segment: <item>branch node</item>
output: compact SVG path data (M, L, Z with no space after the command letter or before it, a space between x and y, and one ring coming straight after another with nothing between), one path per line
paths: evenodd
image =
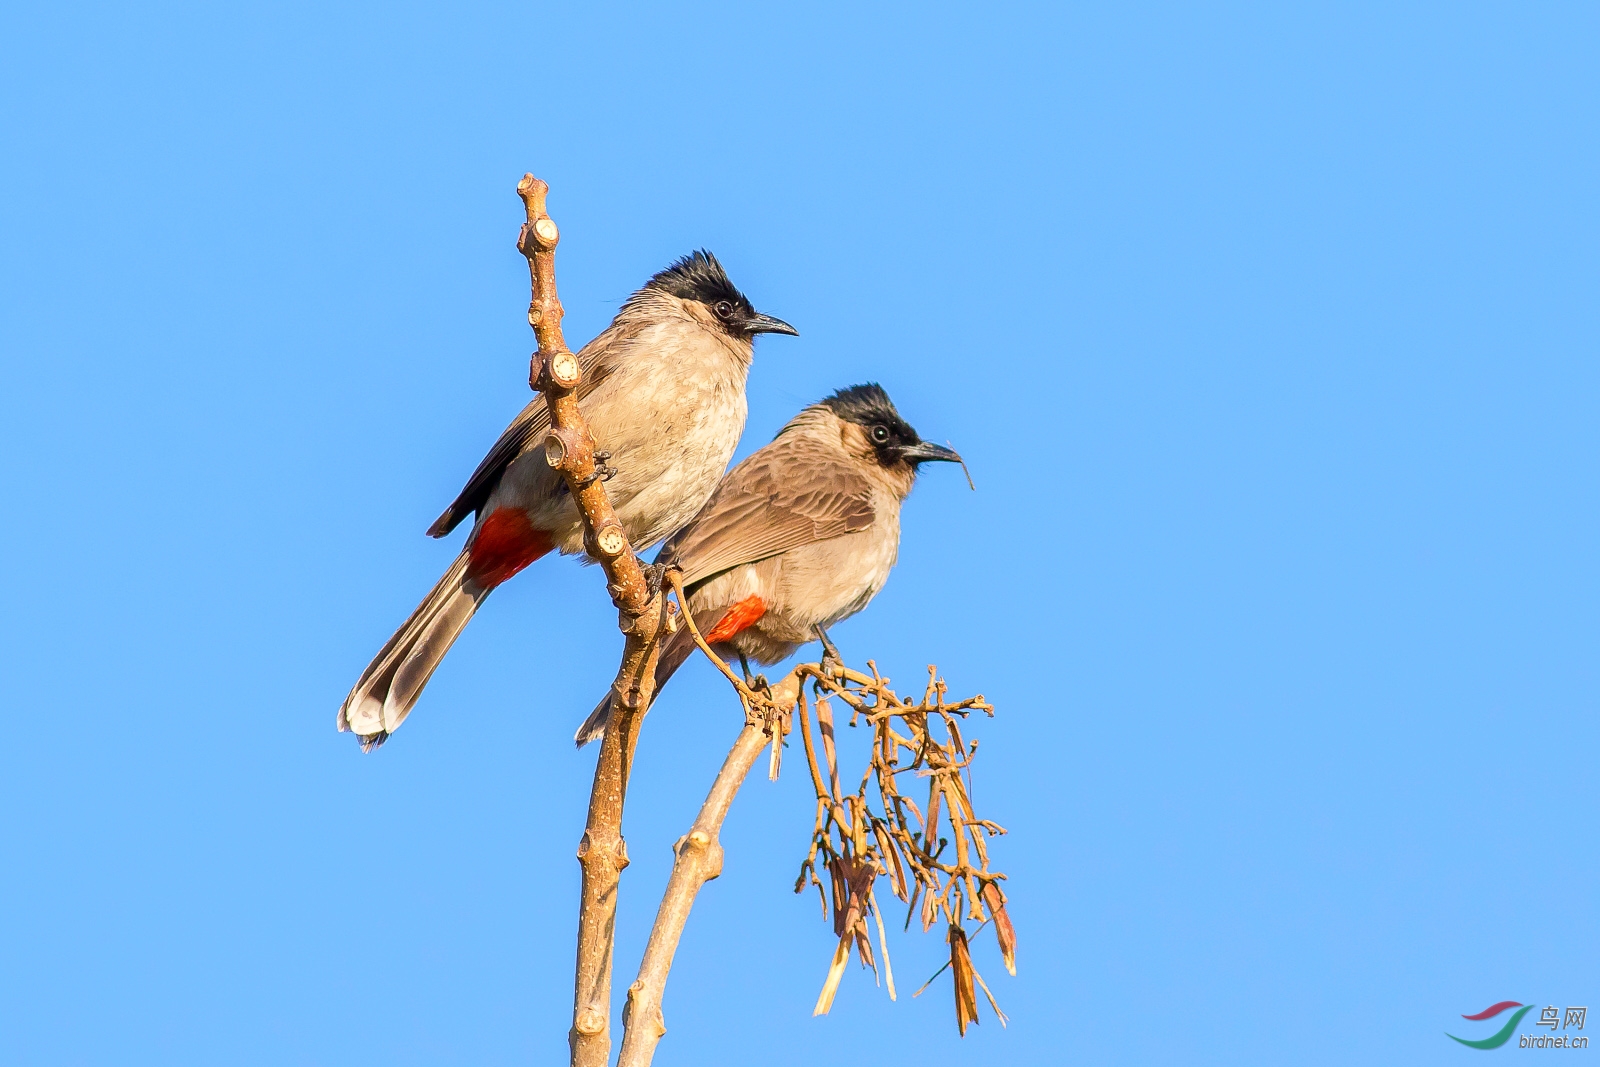
M596 532L593 539L596 552L608 560L617 558L629 548L626 536L620 524L611 523L600 527Z
M636 612L631 612L619 604L619 627L625 636L645 641L655 640L664 628L667 632L673 632L663 625L663 599L658 592Z
M570 428L564 427L554 427L548 431L544 444L545 457L548 465L554 469L565 472L577 465L585 451L583 435Z
M541 215L532 224L532 234L538 251L553 251L559 240L559 231L553 220L547 215Z
M581 383L581 369L576 356L569 350L563 349L548 355L543 359L543 372L540 379L546 383L546 389L551 387L567 390L575 389Z

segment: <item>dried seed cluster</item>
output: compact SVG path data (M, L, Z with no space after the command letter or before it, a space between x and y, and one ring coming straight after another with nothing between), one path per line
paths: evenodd
M971 799L971 767L979 745L963 741L959 721L975 709L992 716L994 710L980 696L947 703L945 684L931 665L920 702L900 698L870 660L868 676L827 661L797 669L811 687L822 761L812 740L811 703L802 687L796 702L817 802L811 846L796 883L796 892L814 884L840 940L815 1011L824 1014L830 1007L852 944L863 964L877 970L865 920L869 914L875 919L888 992L896 994L875 882L883 876L895 896L908 905L905 927L916 917L925 931L941 919L946 924L959 1030L978 1020L974 986L981 987L1002 1024L1006 1019L971 960L966 923L993 924L1006 969L1015 975L1015 935L1000 884L1006 875L990 869L986 839L1006 832L999 824L977 817ZM832 703L836 700L850 709L850 725L871 730L871 756L854 793L841 790ZM907 776L928 782L924 807L900 788Z
M781 682L758 689L741 680L704 640L686 611L682 613L697 644L736 690L750 725L760 724L772 740L769 778L778 777L783 736L789 733L797 712L817 807L809 852L802 864L795 891L814 884L839 939L814 1015L829 1011L853 946L863 964L878 972L865 918L874 918L884 965L882 973L891 999L896 997L883 921L874 889L878 877L887 878L893 894L908 905L905 927L917 916L925 932L943 918L951 958L915 995L948 967L953 975L958 1028L964 1037L967 1026L978 1021L975 990L981 987L1002 1025L1007 1020L971 959L966 923L993 924L1004 965L1014 977L1016 938L1000 883L1007 876L990 868L987 838L1006 833L999 824L976 816L971 798L971 769L979 744L963 740L959 722L976 709L992 717L994 708L980 696L947 702L947 686L931 664L921 701L902 699L869 659L867 675L844 666L828 655L819 663L797 665ZM832 703L836 701L850 709L849 725L872 731L871 755L854 793L841 789ZM900 789L902 775L928 781L925 808ZM686 600L677 573L666 575L681 604ZM813 741L812 712L820 745Z

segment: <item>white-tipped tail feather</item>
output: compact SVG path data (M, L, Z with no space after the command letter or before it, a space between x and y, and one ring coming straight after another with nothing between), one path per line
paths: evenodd
M368 666L340 709L337 720L339 731L355 731L365 751L382 743L405 719L437 666L473 615L489 591L467 578L468 555L464 551Z
M603 737L609 717L611 695L609 691L579 728L574 737L576 747L580 749L589 743Z

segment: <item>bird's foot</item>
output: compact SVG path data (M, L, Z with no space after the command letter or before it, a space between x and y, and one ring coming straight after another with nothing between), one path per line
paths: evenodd
M741 652L738 657L746 686L755 691L767 690L769 684L763 673L752 674L746 656Z
M610 457L611 453L604 451L594 452L595 468L592 473L578 482L578 487L581 491L597 481L607 481L618 473L618 469L605 464Z
M820 665L824 675L832 676L836 670L844 668L844 661L837 647L822 626L818 625L815 629L824 650Z
M647 564L641 559L639 563L645 578L651 599L661 592L667 567L664 563Z
M650 564L635 556L647 586L647 601L653 601L661 592L663 586L666 567L661 564ZM614 605L621 610L625 610L623 601L624 587L608 582L607 588Z

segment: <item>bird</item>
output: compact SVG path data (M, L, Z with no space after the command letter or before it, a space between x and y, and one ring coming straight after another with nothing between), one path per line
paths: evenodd
M965 463L954 449L922 440L877 383L844 387L798 413L771 441L732 469L693 520L664 544L656 563L680 571L688 610L707 643L727 659L737 654L749 678L748 659L767 666L780 661L814 639L837 656L826 628L861 611L883 587L898 556L901 505L913 487L921 463L937 461ZM687 626L664 639L655 675L658 693L696 646ZM609 693L574 735L578 748L603 735L610 705Z
M641 549L660 541L690 520L714 491L736 448L747 416L746 384L756 335L799 333L788 322L757 312L711 253L700 249L659 271L625 301L609 326L580 350L578 404L594 438L610 501L631 544ZM471 515L476 518L459 556L364 671L337 713L338 730L355 732L364 751L380 746L407 717L437 666L490 592L547 553L583 553L584 526L564 480L546 461L542 446L550 428L547 402L536 396L511 423L428 533L436 539L447 535Z

